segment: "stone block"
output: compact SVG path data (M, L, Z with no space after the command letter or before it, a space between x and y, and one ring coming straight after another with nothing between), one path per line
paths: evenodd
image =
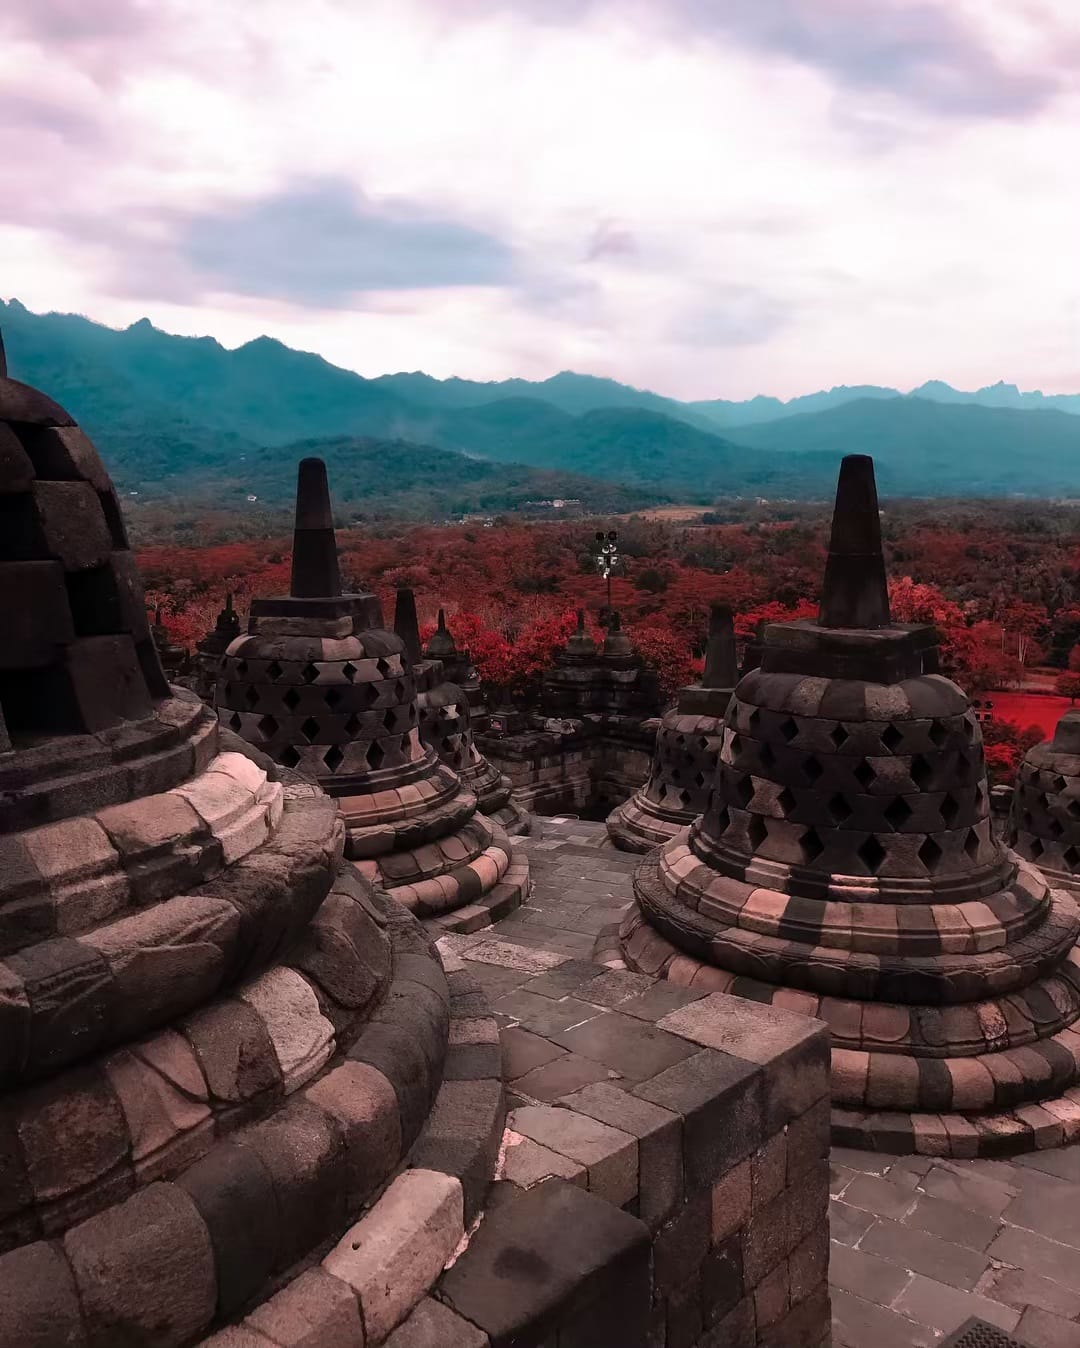
M182 1022L183 1033L194 1049L204 1074L215 1109L241 1106L248 1102L282 1090L282 1076L266 1025L253 1008L240 1000L224 1000L196 1013Z
M463 1186L465 1221L468 1225L482 1209L485 1195L495 1169L503 1133L504 1107L501 1080L497 1077L477 1080L444 1080L424 1129L411 1151L409 1161L412 1167L441 1171L460 1180Z
M427 1117L437 1084L437 1078L432 1078L428 1053L406 1026L397 1026L387 1023L369 1023L355 1043L347 1050L346 1057L351 1061L365 1063L381 1072L391 1084L397 1098L403 1148L410 1146L417 1136Z
M464 1229L461 1183L439 1172L411 1169L397 1178L367 1215L351 1228L321 1263L327 1273L347 1284L359 1298L368 1338L377 1344L388 1335L403 1319L435 1281L461 1239Z
M58 647L72 641L75 637L62 565L56 561L42 560L4 561L4 584L0 588L0 621L5 637L0 654L0 669L37 669L51 665L56 657Z
M251 1300L270 1276L278 1262L279 1223L272 1178L254 1150L223 1140L180 1176L176 1185L189 1195L208 1231L214 1257L217 1293L216 1315L227 1317Z
M245 1324L263 1334L280 1348L363 1348L365 1337L357 1298L352 1289L319 1267L307 1270L254 1310L245 1320Z
M407 1318L386 1340L384 1348L489 1348L490 1340L482 1331L431 1297L424 1297Z
M57 1067L95 1049L105 1035L112 995L112 975L107 965L97 952L68 938L57 938L28 948L6 960L9 970L23 985L31 1010L30 1037L27 1060L38 1070Z
M162 1176L166 1170L176 1171L186 1159L199 1155L208 1146L213 1134L213 1120L207 1101L207 1088L190 1045L176 1032L166 1032L134 1051L122 1050L103 1060L104 1071L124 1114L134 1167L139 1184Z
M584 1165L549 1149L528 1138L509 1130L505 1135L501 1177L523 1189L529 1189L554 1177L562 1178L583 1188L587 1188L587 1173Z
M711 1194L699 1192L691 1196L671 1220L658 1233L653 1244L654 1276L654 1296L671 1294L693 1277L703 1262L711 1244Z
M506 1348L515 1343L538 1343L573 1321L591 1303L615 1292L630 1299L650 1284L650 1246L648 1229L637 1219L566 1181L552 1180L489 1210L466 1250L443 1277L440 1286L440 1299L487 1334L493 1348Z
M318 1000L309 983L295 970L282 966L269 970L240 992L239 998L255 1011L265 1026L279 1066L285 1094L290 1094L318 1073L330 1058L335 1044L334 1027L322 1013Z
M235 1135L235 1142L254 1151L271 1176L278 1207L281 1242L279 1246L279 1266L288 1267L346 1222L347 1168L343 1135L335 1120L302 1098L288 1102L279 1112Z
M209 1233L191 1198L176 1186L156 1182L120 1204L88 1219L65 1234L62 1245L72 1267L91 1344L135 1348L152 1342L156 1348L180 1348L208 1325L214 1313L216 1296L214 1260Z
M633 1094L683 1117L684 1178L688 1192L697 1185L708 1186L759 1146L764 1132L763 1071L750 1062L707 1048L634 1088Z
M129 897L129 884L120 866L119 856L101 826L90 816L66 819L25 833L21 841L38 872L49 887L56 914L56 929L61 934L71 934L103 921L125 906Z
M60 561L67 571L78 571L102 565L106 561L114 545L97 492L88 482L59 482L38 480L33 484L32 493L36 512L46 547L50 555Z
M751 1160L747 1158L715 1181L711 1191L711 1227L713 1243L718 1244L734 1234L745 1225L750 1216L752 1187L751 1172Z
M610 1011L567 1030L548 1035L552 1040L575 1053L605 1065L628 1079L640 1081L653 1076L675 1063L692 1056L695 1050L686 1040L643 1021Z
M303 1097L336 1120L344 1135L348 1178L348 1210L351 1214L391 1173L402 1153L402 1140L397 1098L390 1082L376 1068L361 1062L345 1062L306 1088Z
M511 1129L587 1168L588 1189L619 1208L637 1196L638 1164L638 1147L636 1139L630 1134L567 1108L544 1106L526 1106L513 1111L508 1122Z
M83 1348L87 1343L75 1282L68 1262L56 1245L40 1241L10 1251L0 1257L0 1343L9 1344L14 1348Z

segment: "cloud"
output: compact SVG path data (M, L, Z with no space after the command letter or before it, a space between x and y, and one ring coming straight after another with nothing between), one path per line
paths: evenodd
M128 39L145 34L154 26L152 5L134 0L6 0L0 18L0 29L57 47L122 38Z
M603 257L632 257L638 253L638 241L633 231L615 220L608 219L598 223L591 237L586 252L586 261L594 261Z
M497 238L406 201L372 203L345 181L331 179L294 185L265 198L217 212L204 212L176 222L175 252L212 290L286 300L303 306L333 308L348 304L356 293L507 284L515 275L512 250Z
M712 347L748 346L765 342L794 320L795 314L792 304L753 287L731 285L714 288L703 301L699 301L679 314L669 325L667 334L670 340L682 345Z

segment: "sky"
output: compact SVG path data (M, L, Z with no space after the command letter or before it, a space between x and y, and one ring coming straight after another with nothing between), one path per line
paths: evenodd
M122 327L146 315L161 329L239 344L265 333L366 375L409 369L478 379L543 378L565 368L609 377L680 398L791 396L838 384L877 383L907 389L933 377L970 389L1002 379L1047 392L1080 392L1080 5L1071 0L294 0L4 0L0 8L0 296Z

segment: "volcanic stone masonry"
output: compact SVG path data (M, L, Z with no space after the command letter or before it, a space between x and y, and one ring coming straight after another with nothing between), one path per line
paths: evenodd
M450 1032L449 992L439 956L413 917L340 862L345 834L333 800L222 729L209 707L165 682L148 625L142 590L109 477L91 443L55 402L4 375L0 365L0 726L0 1264L0 1344L31 1348L179 1348L246 1312L279 1344L290 1321L322 1306L334 1309L336 1343L362 1346L361 1303L370 1326L393 1328L385 1297L349 1285L361 1251L386 1251L387 1212L407 1185L413 1231L434 1210L440 1219L397 1299L398 1319L436 1276L464 1232L461 1180L433 1165L397 1180L362 1218L422 1130L438 1093ZM484 1104L466 1111L480 1148L497 1142L501 1121L497 1072Z
M397 593L395 608L395 631L402 637L410 653L419 652L414 664L418 688L417 698L421 741L435 751L441 762L453 770L468 789L476 795L479 811L502 826L510 836L519 836L529 831L529 817L513 802L510 780L486 760L476 747L472 726L470 694L449 675L448 661L460 669L460 662L452 637L446 628L444 610L439 610L439 627L426 648L421 653L414 593L403 587Z
M459 928L485 923L517 906L528 891L528 860L513 849L502 825L479 814L475 795L420 737L417 680L428 697L442 679L438 662L419 663L419 646L411 653L400 635L384 629L380 602L374 594L343 594L325 468L321 460L305 459L299 467L291 588L289 597L252 600L247 631L231 643L223 660L215 695L220 721L278 762L313 779L337 800L346 822L346 854L362 877L387 889L417 915Z
M854 455L842 463L818 622L771 624L765 630L760 666L741 678L728 708L719 772L703 819L641 863L634 880L638 907L624 925L620 951L629 967L820 1016L832 1029L833 1139L853 1145L954 1156L996 1155L1049 1146L1080 1136L1080 963L1078 906L1031 862L992 837L980 725L965 693L938 672L937 636L932 627L891 622L872 460ZM1056 750L1031 754L1020 790L1020 822L1070 819L1066 773L1047 771ZM1062 751L1073 745L1071 725L1062 736Z
M716 605L712 606L704 672L699 683L682 688L675 708L664 714L658 734L650 774L644 786L609 815L606 826L613 842L620 850L643 853L670 840L706 810L722 743L724 714L737 680L734 628L730 609Z
M613 614L601 651L585 629L584 612L579 610L578 627L541 677L540 712L530 714L528 727L511 733L479 735L476 742L486 758L510 778L517 802L541 814L606 812L632 795L648 773L655 745L661 701L656 673L647 667Z
M1028 751L1020 765L1007 827L1009 844L1020 856L1038 866L1053 884L1074 893L1080 893L1080 713L1080 709L1067 711L1058 723L1052 740L1035 746Z
M605 973L564 953L476 934L443 936L437 948L413 915L342 861L346 832L335 802L313 783L245 743L196 698L165 683L112 485L93 447L56 403L5 376L0 346L0 805L0 1345L21 1348L495 1348L539 1346L821 1348L828 1342L827 1040L819 1022L725 997L674 992L628 1013L610 1009L619 998L641 1000L641 979ZM252 615L267 663L301 662L283 690L342 687L305 676L308 663L346 661L361 684L412 683L371 595L339 595L323 465L303 465L293 593ZM470 968L526 984L526 1001L619 1067L547 1104L521 1094L506 1128L499 1028ZM312 695L296 716L324 716Z

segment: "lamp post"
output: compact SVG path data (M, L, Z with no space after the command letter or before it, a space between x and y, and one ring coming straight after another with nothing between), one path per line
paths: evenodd
M607 591L607 608L609 617L611 612L611 579L612 573L620 563L620 558L617 546L617 533L614 529L606 533L599 530L596 534L597 552L596 563L598 572L606 583Z

